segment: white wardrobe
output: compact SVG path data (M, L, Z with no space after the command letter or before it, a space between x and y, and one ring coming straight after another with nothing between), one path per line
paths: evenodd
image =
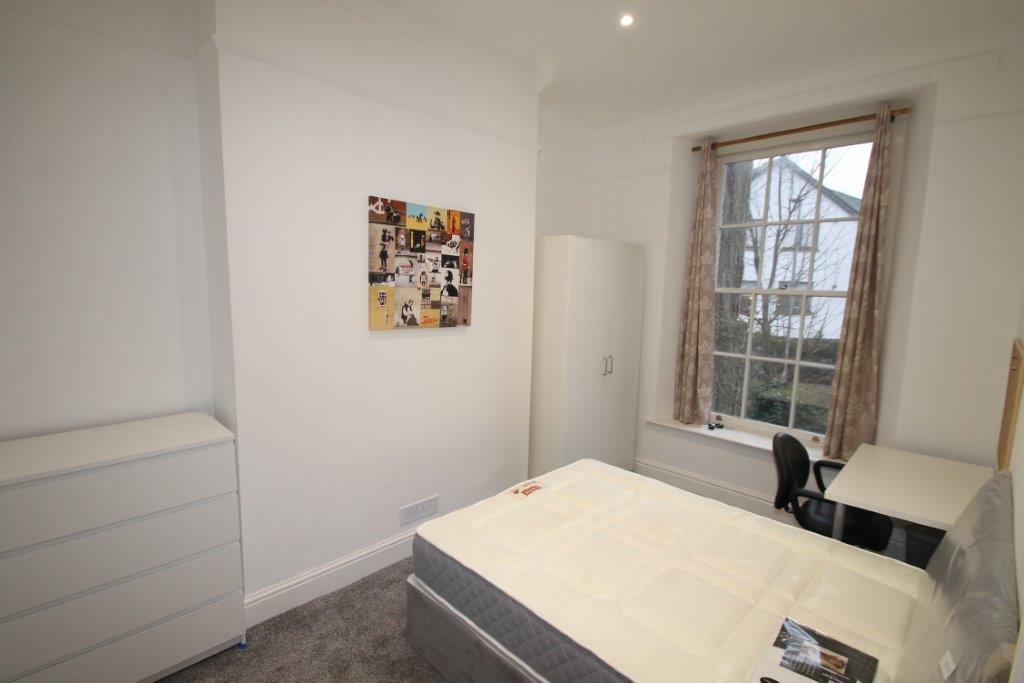
M643 246L566 235L541 238L537 240L529 476L537 476L581 458L592 458L631 470L633 466L644 284L644 250Z

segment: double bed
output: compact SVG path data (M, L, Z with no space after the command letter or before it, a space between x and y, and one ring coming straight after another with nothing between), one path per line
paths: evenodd
M569 681L746 681L787 617L878 658L877 682L900 680L901 660L915 614L932 600L936 581L924 570L717 502L593 460L581 460L421 526L414 540L414 574L408 584L410 642L450 680Z

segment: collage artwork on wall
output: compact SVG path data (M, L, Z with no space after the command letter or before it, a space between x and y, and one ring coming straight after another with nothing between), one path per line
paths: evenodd
M472 213L379 197L369 196L368 219L369 330L382 330L409 327L429 328L467 326L471 325L475 218Z

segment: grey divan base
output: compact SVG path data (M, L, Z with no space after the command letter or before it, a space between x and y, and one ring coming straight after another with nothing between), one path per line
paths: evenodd
M481 681L493 681L497 683L531 683L543 681L541 678L452 611L413 575L407 583L407 636L412 647L451 683L471 683Z
M590 651L572 640L476 573L417 535L413 544L414 572L408 583L408 636L412 646L450 681L532 681L604 683L618 683L628 680Z

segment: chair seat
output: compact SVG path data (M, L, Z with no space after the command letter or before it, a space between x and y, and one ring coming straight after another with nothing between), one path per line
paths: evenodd
M860 509L847 507L843 527L843 542L878 551L884 550L888 543L892 530L891 521L888 517ZM836 504L831 501L808 499L800 506L804 516L803 527L825 536L832 536ZM866 531L867 535L861 535Z
M773 437L772 453L778 479L778 484L773 504L776 509L785 508L794 512L799 525L813 532L831 537L836 503L824 499L825 485L822 474L822 469L840 470L844 464L833 461L819 460L811 465L806 448L791 434L780 432ZM878 551L885 550L892 533L892 520L888 517L860 509L847 507L845 516L842 540L847 543ZM818 490L805 488L812 470Z
M809 499L800 506L805 516L804 521L809 529L818 533L828 536L832 535L836 505L834 502L813 499ZM853 543L855 538L859 540L859 536L856 531L856 515L849 514L850 510L848 509L844 522L843 541L849 543Z

